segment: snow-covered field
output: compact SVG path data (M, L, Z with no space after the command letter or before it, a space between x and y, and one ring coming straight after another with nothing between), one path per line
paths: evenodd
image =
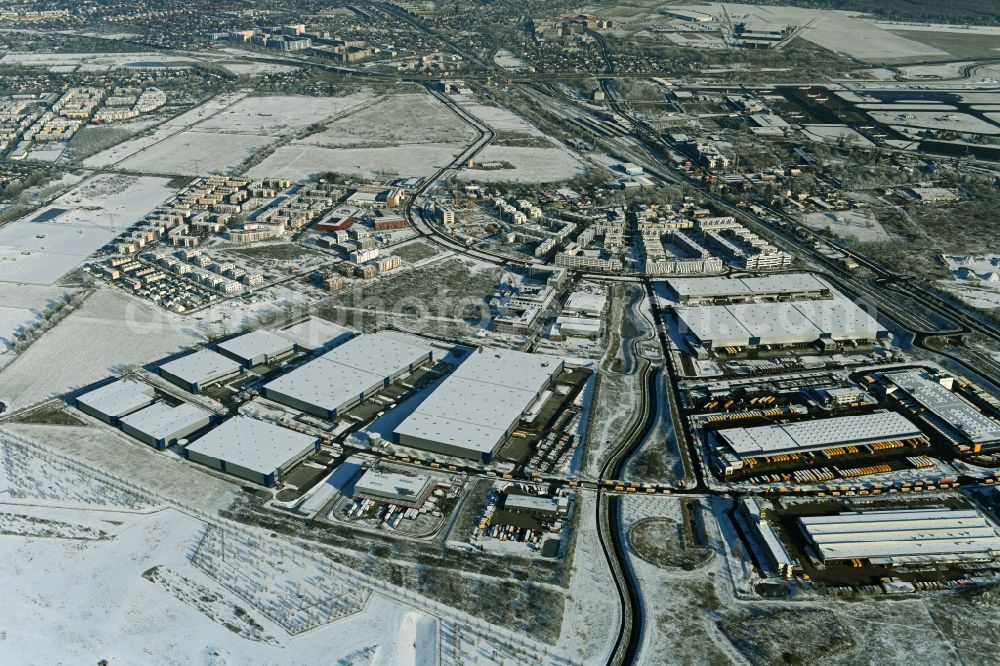
M508 131L528 133L537 136L544 136L538 128L510 110L496 106L480 104L471 99L454 95L454 99L460 103L464 109L498 131Z
M164 201L173 193L164 179L104 174L91 178L55 200L51 205L0 228L0 281L52 285L91 254Z
M364 92L341 97L271 96L249 96L198 124L195 128L201 132L223 132L229 134L246 134L278 136L297 130L367 102L374 96L370 93Z
M485 148L476 159L482 162L496 160L507 162L512 165L513 169L482 170L474 169L465 169L458 174L461 179L488 182L546 183L568 180L580 175L585 171L584 163L567 150L554 145L550 148L498 146L489 145Z
M425 144L396 146L381 148L327 148L297 144L277 148L274 152L247 172L252 178L277 177L296 180L327 171L367 178L377 178L389 175L404 177L429 175L452 161L467 146L459 144Z
M803 218L803 222L810 228L823 231L829 227L836 234L845 237L849 237L862 242L873 242L889 240L890 236L871 212L861 209L856 210L829 212L819 212L807 214Z
M116 53L64 53L8 52L0 58L0 64L27 66L86 66L91 72L151 62L180 65L195 63L193 58L173 55L166 57L160 52Z
M112 433L101 442L100 429L59 426L10 426L0 433L0 556L5 560L4 591L8 597L0 611L0 664L94 663L105 658L112 663L205 664L216 666L243 664L376 664L382 666L447 664L567 665L574 662L549 654L551 649L339 564L314 548L306 549L284 537L212 517L223 497L201 486L227 484L146 446L120 443L124 438ZM73 440L84 441L83 451L73 447ZM177 481L187 477L192 481L185 488ZM94 454L111 443L102 458ZM160 477L176 478L166 486ZM162 475L150 461L163 465Z
M97 291L77 310L44 335L15 361L0 372L0 399L15 409L99 380L111 374L114 369L129 364L143 364L160 358L198 340L198 334L191 325L150 304L139 301L114 288L105 288Z
M793 7L780 5L768 6L724 3L713 3L706 5L677 6L676 9L685 9L713 14L718 21L736 21L748 16L758 21L799 27L798 36L819 46L863 60L882 62L895 62L930 57L948 57L946 52L921 43L916 36L912 39L894 34L884 27L849 12Z
M249 75L276 74L293 72L299 69L298 67L273 63L255 62L222 62L221 64L228 70L233 73L240 76Z
M812 139L824 142L836 142L842 139L851 144L858 146L873 146L872 142L854 129L844 125L823 125L815 124L803 126L803 132Z
M24 284L7 284L0 291L0 349L10 344L12 335L21 327L40 319L41 313L47 306L61 300L64 294L73 291L64 288Z
M145 173L179 175L230 174L261 148L275 140L269 136L246 134L225 134L190 130L180 133L147 148L118 165L123 169Z
M346 111L342 117L331 122L326 130L296 142L302 144L332 148L341 147L375 147L393 145L436 144L455 143L464 146L474 141L478 134L452 111L430 94L421 92L390 95L373 100L369 98L363 103Z

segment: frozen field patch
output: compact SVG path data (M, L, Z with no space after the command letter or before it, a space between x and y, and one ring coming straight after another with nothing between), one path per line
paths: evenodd
M466 146L459 144L419 144L379 148L328 148L304 145L281 146L259 164L250 169L247 175L252 178L277 177L296 180L327 171L368 178L378 178L384 175L413 176L426 176L452 161Z
M53 284L87 257L159 205L173 193L164 179L106 174L89 179L55 200L51 205L0 228L0 282L14 282L47 285Z
M297 143L327 147L353 147L447 143L471 143L478 134L449 109L428 93L406 93L382 98L364 106L345 117L333 121L327 130L310 136Z
M352 107L362 104L372 99L371 93L358 93L341 97L272 96L250 96L242 99L226 109L199 123L195 128L200 132L212 131L239 134L258 134L272 136L280 136L318 122Z
M569 180L584 173L585 165L576 157L564 149L554 146L550 148L495 146L489 145L477 157L477 162L500 161L509 163L514 169L479 170L475 169L465 169L459 173L459 178L484 182L504 182L543 183Z
M211 133L191 130L180 133L145 149L120 164L120 168L143 173L182 175L230 174L260 149L273 141L273 137L256 135Z

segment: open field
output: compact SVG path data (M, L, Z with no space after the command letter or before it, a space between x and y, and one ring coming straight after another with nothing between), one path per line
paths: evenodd
M180 133L150 147L119 164L122 169L145 173L179 175L231 174L260 149L273 141L273 137L256 135L211 133L191 130Z
M78 66L89 71L102 71L114 68L134 66L152 62L161 63L168 65L189 65L196 62L193 58L178 56L164 57L164 53L156 52L120 53L56 53L10 52L0 57L0 65L12 65L45 67L60 66Z
M260 163L249 169L248 174L251 178L276 177L297 180L324 172L332 172L360 177L375 178L389 176L426 176L452 161L466 146L458 144L426 144L408 145L379 148L331 148L296 144L278 148Z
M117 288L100 289L78 309L28 348L18 359L0 372L0 400L16 408L30 405L53 395L100 380L112 373L115 368L153 361L197 341L197 333L187 325L172 318L159 308L133 299Z
M50 205L0 228L0 281L52 285L87 257L159 205L173 193L164 179L105 174L93 177L58 198Z
M969 31L918 31L893 29L888 31L892 34L910 40L917 41L931 48L935 48L945 52L956 58L997 58L1000 54L1000 34Z
M199 123L195 128L200 132L223 132L227 134L244 134L278 136L300 129L356 106L364 104L372 99L371 93L359 93L342 97L268 96L250 96L242 99L226 109Z
M878 220L868 211L857 209L856 210L829 212L821 212L811 213L803 216L802 220L805 225L812 229L820 231L828 229L838 236L848 237L861 242L874 242L890 240L891 236L887 233Z
M353 147L447 143L468 144L476 138L477 133L449 109L428 93L408 93L389 96L370 103L342 118L332 121L324 131L312 135L296 143L333 148L340 147Z
M923 42L918 36L897 34L881 27L874 22L845 12L777 5L769 6L725 3L725 14L720 3L677 5L676 8L710 13L720 21L726 14L734 22L750 17L756 20L797 27L799 37L829 50L866 61L891 63L912 61L918 59L947 57L950 53Z
M571 179L584 173L586 168L583 162L564 149L554 145L548 148L497 146L489 145L477 156L477 161L486 161L497 160L507 162L512 165L513 169L482 170L466 169L459 173L459 178L484 182L504 182L539 183L556 182Z

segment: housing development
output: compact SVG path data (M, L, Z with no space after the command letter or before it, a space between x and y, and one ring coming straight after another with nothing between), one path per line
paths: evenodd
M251 664L609 666L676 664L981 664L1000 654L1000 83L1000 9L986 0L748 0L744 3L541 0L134 2L40 0L0 6L0 554L4 561L0 664Z

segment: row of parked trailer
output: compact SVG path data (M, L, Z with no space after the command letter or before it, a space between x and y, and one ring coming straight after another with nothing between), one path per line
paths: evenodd
M403 519L414 519L423 513L430 513L437 516L442 514L431 506L425 505L419 509L381 503L371 499L356 500L346 511L346 518L351 519L357 519L371 517L378 519L386 529L395 530ZM378 506L374 516L367 515Z

